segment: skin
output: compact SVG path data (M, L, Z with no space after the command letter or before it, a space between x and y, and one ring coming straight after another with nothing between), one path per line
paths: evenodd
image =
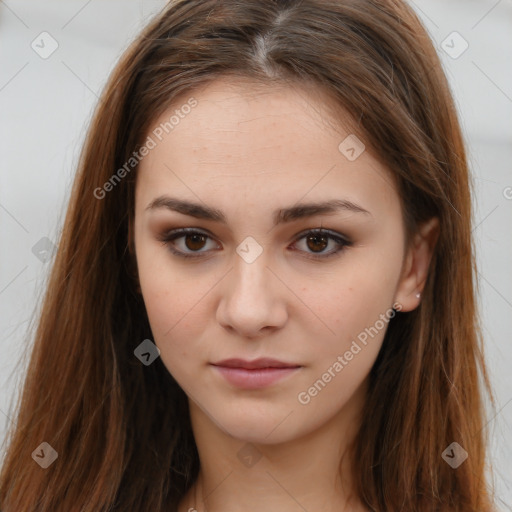
M262 87L241 81L220 79L194 94L198 104L142 161L138 169L133 233L140 286L160 358L189 397L192 426L201 461L200 477L180 504L179 512L194 510L214 512L275 512L367 510L353 493L349 457L342 458L358 429L370 372L381 347L387 323L361 349L306 405L298 400L299 393L306 391L348 350L357 336L398 303L402 314L417 308L438 232L437 220L425 224L407 247L400 200L391 175L366 142L366 149L355 161L349 161L337 147L350 133L350 116L342 112L335 125L329 121L326 108L332 103L317 91L289 86ZM270 357L302 366L299 370L279 382L257 390L242 390L228 383L210 363L232 357L248 359ZM303 202L324 201L337 198L352 201L370 213L342 210L273 226L273 211ZM155 198L164 194L222 210L228 223L199 219L164 208L145 209ZM340 247L333 239L308 241L302 232L323 227L348 238L351 244L329 258L311 259ZM208 232L206 238L181 237L166 245L159 240L171 229L189 227ZM262 253L250 264L235 250L250 235L262 247ZM189 99L189 95L154 122L154 129ZM170 247L189 253L202 253L200 258L183 258L170 253ZM242 463L245 451L262 457L254 463Z

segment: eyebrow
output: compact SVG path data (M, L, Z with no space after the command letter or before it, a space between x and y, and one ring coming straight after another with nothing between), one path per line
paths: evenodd
M273 212L273 219L274 225L285 223L304 218L325 214L333 214L339 211L347 211L372 216L370 212L358 205L350 201L343 199L334 199L321 202L300 203L287 208L277 210ZM204 205L163 195L156 198L144 210L149 211L160 209L165 209L173 211L199 219L209 220L222 223L227 225L227 220L225 214L220 210Z

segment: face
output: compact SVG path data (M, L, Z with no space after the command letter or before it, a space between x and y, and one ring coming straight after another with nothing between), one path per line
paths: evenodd
M404 232L400 200L388 170L352 137L347 113L338 117L336 126L326 120L328 100L318 94L285 86L262 89L253 85L218 80L169 109L153 126L148 134L155 144L139 165L136 189L134 239L140 286L154 338L165 366L207 420L234 438L262 442L290 440L308 434L337 417L366 382L379 351L390 319L403 294ZM296 367L288 370L231 370L212 365L232 357L249 361L268 357ZM166 131L161 128L174 115L179 121ZM292 411L293 421L282 421Z

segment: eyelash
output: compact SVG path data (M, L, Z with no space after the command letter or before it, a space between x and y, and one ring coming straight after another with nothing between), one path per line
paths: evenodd
M295 243L304 238L311 235L316 236L323 236L339 244L338 248L327 253L316 254L311 252L307 258L315 260L324 260L336 255L347 247L352 245L351 241L337 233L321 228L318 229L311 229L301 233L297 237L294 242ZM207 251L188 253L177 250L172 247L171 242L187 235L197 235L204 236L208 238L213 238L208 234L193 228L181 228L167 232L158 239L164 246L168 246L169 251L175 255L184 258L201 258Z

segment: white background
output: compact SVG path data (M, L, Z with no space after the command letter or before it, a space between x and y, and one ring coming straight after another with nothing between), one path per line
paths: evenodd
M109 73L123 50L152 15L164 5L164 0L69 0L65 2L50 0L0 0L0 221L1 235L0 258L0 443L13 414L14 397L22 382L24 365L29 354L26 332L30 319L38 310L50 262L43 262L33 254L32 248L44 236L56 242L65 211L81 145L93 107ZM469 151L470 164L476 187L474 200L476 216L474 230L479 268L480 306L484 329L486 354L497 399L496 411L489 410L490 457L495 469L495 485L500 509L512 504L512 374L509 368L512 362L512 167L512 5L510 0L416 0L410 3L423 21L437 47L454 93ZM48 31L60 46L48 59L42 59L30 46L42 31ZM469 47L455 59L444 51L443 44L452 46L452 55L463 48L464 39Z

